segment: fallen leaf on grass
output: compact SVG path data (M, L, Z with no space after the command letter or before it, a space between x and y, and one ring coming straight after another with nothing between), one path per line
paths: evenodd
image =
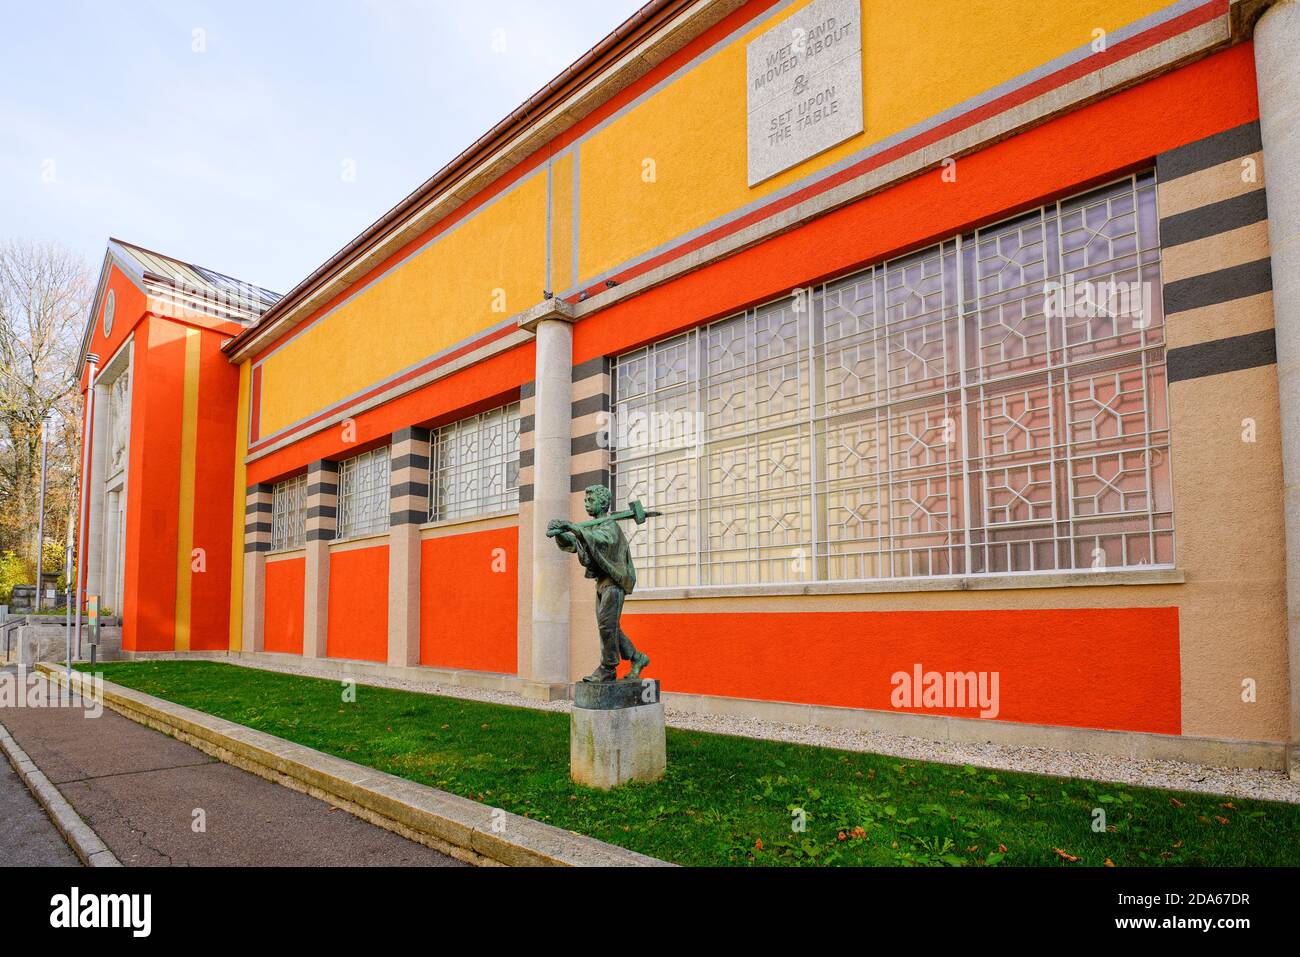
M1060 857L1070 862L1077 862L1079 858L1059 848L1053 848L1053 851Z

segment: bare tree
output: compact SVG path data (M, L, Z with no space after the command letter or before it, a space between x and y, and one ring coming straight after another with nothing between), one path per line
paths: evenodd
M62 246L14 239L0 244L0 550L13 548L35 564L42 420L48 417L50 425L45 526L48 539L62 540L66 534L67 514L75 498L80 439L80 424L76 362L92 286L86 262ZM51 569L47 546L46 571Z

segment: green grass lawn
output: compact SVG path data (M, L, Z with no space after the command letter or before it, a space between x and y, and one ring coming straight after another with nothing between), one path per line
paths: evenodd
M886 756L667 729L668 776L660 782L603 792L575 785L568 778L568 715L358 685L355 703L343 703L340 683L202 661L99 664L105 679L371 767L677 863L688 865L1106 865L1279 865L1300 863L1300 806L1159 790L899 759ZM791 827L799 808L807 818L804 831ZM1094 831L1095 809L1105 813L1105 830Z

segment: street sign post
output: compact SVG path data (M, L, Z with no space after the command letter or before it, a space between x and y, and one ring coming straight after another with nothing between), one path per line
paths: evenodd
M100 621L99 595L88 595L86 599L87 620L92 664L94 664L97 656L97 650L99 643Z

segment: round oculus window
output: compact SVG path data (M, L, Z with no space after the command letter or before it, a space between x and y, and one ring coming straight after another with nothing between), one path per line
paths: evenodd
M113 325L115 310L115 291L110 289L107 294L104 305L103 312L102 327L105 337L109 336Z

